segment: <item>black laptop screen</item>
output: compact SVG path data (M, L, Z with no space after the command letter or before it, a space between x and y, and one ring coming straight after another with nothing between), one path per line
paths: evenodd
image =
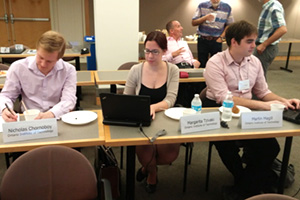
M144 126L149 126L151 121L150 112L150 97L142 95L128 95L108 93L101 93L100 96L103 115L104 120L103 121L104 124L114 125L137 126L141 124Z

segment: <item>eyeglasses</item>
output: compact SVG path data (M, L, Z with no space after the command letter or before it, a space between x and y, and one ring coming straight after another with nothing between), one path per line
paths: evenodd
M147 54L153 53L151 54L155 55L159 55L160 51L157 49L150 50L148 49L144 49L144 53Z

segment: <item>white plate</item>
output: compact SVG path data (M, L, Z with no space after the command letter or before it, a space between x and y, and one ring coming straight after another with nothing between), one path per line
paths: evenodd
M170 108L166 110L165 110L164 114L169 117L176 120L179 120L182 115L183 115L183 111L188 108L180 107L173 107L175 108Z
M251 110L249 108L242 106L237 105L238 109L239 107L240 112L236 114L234 113L232 113L232 117L240 117L241 113L244 112L251 112ZM221 106L220 108L219 106L219 111L222 112L223 112L223 106Z
M70 112L62 116L61 118L63 122L74 125L81 125L89 123L93 121L98 117L96 113L91 111L72 111L74 112Z

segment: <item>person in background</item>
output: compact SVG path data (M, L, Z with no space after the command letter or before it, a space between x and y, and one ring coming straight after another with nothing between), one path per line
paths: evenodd
M228 90L232 92L234 104L239 105L255 110L270 110L270 104L275 103L284 104L287 108L296 109L300 108L300 99L286 99L275 94L270 91L266 82L261 64L258 58L252 55L255 45L257 34L257 28L246 21L239 21L230 25L226 31L226 41L229 48L215 55L209 59L204 75L207 86L206 98L209 100L202 103L211 106L220 106L225 98ZM238 140L214 142L220 156L227 169L234 175L234 186L223 188L223 195L225 200L230 199L235 200L244 199L250 196L258 194L262 192L270 192L275 177L271 168L273 162L280 150L280 148L276 138L262 139ZM261 100L252 100L252 94L256 95ZM241 145L244 151L242 158L239 153ZM244 168L242 163L247 164Z
M28 109L38 109L41 111L36 119L54 118L59 118L64 114L74 109L76 102L76 85L77 79L75 67L61 59L64 55L66 44L65 40L62 35L54 31L47 31L38 39L36 48L37 50L36 56L31 56L14 62L10 67L8 71L5 84L0 94L0 103L1 115L6 122L17 121L17 115L10 113L5 104L12 110L14 101L21 95L23 101ZM21 107L23 112L25 108Z
M212 56L218 52L222 51L222 43L225 39L225 32L226 28L229 24L233 23L232 9L231 9L230 5L219 0L212 0L203 2L198 5L197 9L193 18L192 19L192 26L198 26L197 34L199 34L197 47L198 53L198 59L201 63L200 67L205 68L208 59Z
M182 32L183 28L179 22L175 20L170 20L166 25L166 30L168 31L169 37L167 37L168 45L168 49L164 55L162 59L171 63L176 64L180 68L199 68L200 64L199 60L194 59L191 51L186 41L182 40ZM190 107L190 105L195 93L200 93L201 89L205 87L205 83L180 83L179 86L176 104L186 107Z
M176 65L163 61L162 58L163 54L167 51L167 44L166 35L159 31L149 32L144 43L145 51L144 49L146 62L135 65L130 69L125 86L124 94L133 95L148 95L151 99L150 114L154 121L155 117L155 113L169 108L173 106L175 102L179 83L179 70ZM151 145L137 146L136 149L136 154L142 166L138 171L136 177L137 181L140 182L146 179L146 190L149 194L155 192L157 183L157 165L168 164L172 163L178 156L180 144L163 144L159 145L149 144Z
M200 64L200 62L199 61L194 59L191 51L186 41L182 40L182 34L183 28L179 22L175 20L173 20L168 22L166 26L166 30L168 31L169 37L167 37L168 45L168 49L164 56L163 55L163 60L177 65L180 68L199 68Z
M259 2L263 2L263 9L260 15L258 23L258 36L256 42L256 48L253 54L258 57L262 64L264 72L266 78L267 71L269 66L277 55L278 53L278 44L282 36L287 32L286 23L284 17L284 10L280 2L276 0L258 0Z

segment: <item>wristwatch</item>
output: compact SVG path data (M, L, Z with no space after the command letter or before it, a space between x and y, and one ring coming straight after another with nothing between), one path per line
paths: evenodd
M225 41L226 38L221 36L218 38L221 38L222 41Z

